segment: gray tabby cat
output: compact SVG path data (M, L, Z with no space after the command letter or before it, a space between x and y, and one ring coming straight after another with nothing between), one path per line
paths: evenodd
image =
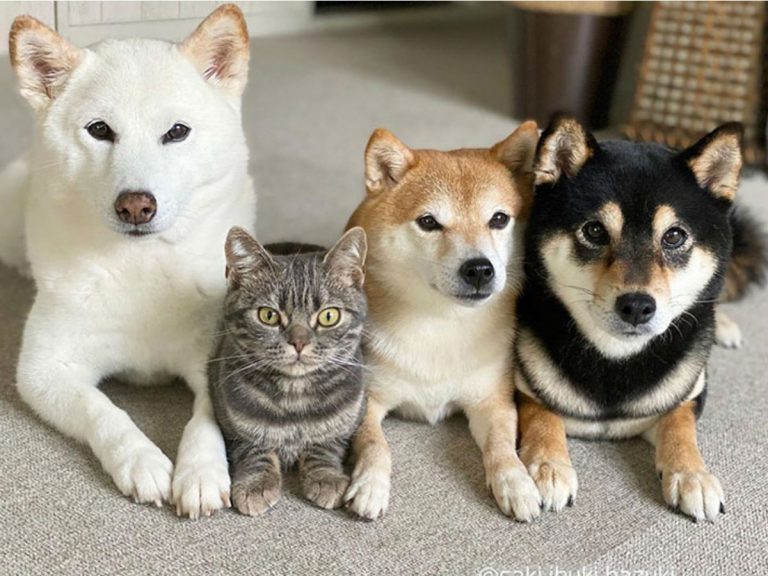
M364 413L365 399L362 377L361 339L367 308L363 287L366 238L361 227L348 231L329 252L307 252L297 245L283 245L284 255L271 254L242 228L231 229L226 244L228 291L224 307L223 336L210 364L210 383L215 412L226 442L232 480L232 502L243 514L260 515L276 504L281 493L281 469L298 462L303 494L322 509L340 507L349 479L342 468L348 445Z

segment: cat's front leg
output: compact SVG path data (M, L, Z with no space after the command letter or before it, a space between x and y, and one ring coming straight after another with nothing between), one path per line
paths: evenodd
M343 470L343 461L346 453L348 442L342 439L338 439L330 443L313 445L302 454L299 462L302 490L306 498L321 508L330 509L337 508L342 505L345 492L349 484L349 478Z
M232 502L236 509L245 515L256 516L260 515L271 509L278 501L280 497L282 480L279 459L275 451L238 441L232 441L227 446L232 475Z

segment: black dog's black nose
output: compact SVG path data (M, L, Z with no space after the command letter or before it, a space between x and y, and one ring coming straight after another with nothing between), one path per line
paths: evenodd
M478 290L492 281L495 275L494 267L490 261L486 258L474 258L463 263L459 270L459 274L463 281Z
M618 297L616 301L616 311L623 320L635 326L649 322L654 316L656 309L656 303L653 297L644 293L629 293Z

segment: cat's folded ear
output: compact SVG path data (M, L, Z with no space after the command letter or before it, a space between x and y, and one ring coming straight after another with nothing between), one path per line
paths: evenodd
M262 272L273 272L275 268L274 260L259 242L245 230L239 227L232 227L228 234L225 246L225 250L227 266L225 274L230 286L237 287L246 279Z
M354 227L347 231L327 253L323 262L331 273L342 282L350 286L361 288L364 281L364 267L367 251L367 243L365 231L360 227Z

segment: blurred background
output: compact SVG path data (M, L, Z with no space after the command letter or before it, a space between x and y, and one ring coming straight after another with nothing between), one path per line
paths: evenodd
M534 118L543 127L554 112L570 112L602 136L623 136L684 147L726 120L744 123L747 163L760 169L766 166L765 135L768 88L766 84L766 4L762 2L374 2L298 1L294 2L236 2L244 11L252 38L250 79L244 102L244 124L252 152L251 169L257 181L261 202L259 231L268 240L285 236L286 226L297 225L309 241L330 242L362 195L362 153L368 136L376 126L386 126L413 147L449 148L490 145L506 136L523 119ZM31 13L77 45L87 45L106 38L149 37L180 41L219 3L215 2L0 1L0 51L7 51L7 32L15 15ZM30 144L33 126L27 107L17 95L7 57L0 57L0 165L12 159ZM330 201L314 208L311 220L296 205L305 206L314 189Z

